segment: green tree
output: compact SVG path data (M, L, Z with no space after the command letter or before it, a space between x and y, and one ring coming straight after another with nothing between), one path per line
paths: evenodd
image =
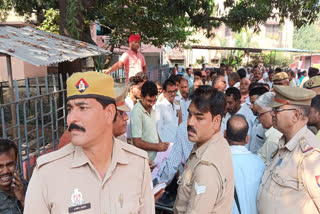
M52 9L47 10L45 16L44 14L45 20L40 24L39 29L41 30L53 33L59 34L59 25L60 17L59 10L55 10L51 8Z
M293 41L293 47L298 49L309 50L320 51L320 25L318 24L313 24L311 25L305 26L295 30L294 32Z
M184 43L193 32L203 29L207 37L213 37L214 33L213 29L218 27L223 23L230 27L233 32L239 32L244 28L252 28L256 31L259 31L259 25L265 22L270 18L277 18L283 23L285 18L290 18L298 28L308 24L313 23L316 19L320 9L320 4L318 0L301 0L297 1L287 0L226 0L223 8L216 6L214 0L116 0L9 0L0 0L0 9L6 11L12 7L20 15L35 13L39 16L40 24L44 18L45 11L51 8L60 10L60 19L59 30L60 34L90 42L90 32L87 24L95 20L109 28L109 50L113 51L114 48L127 43L128 36L132 33L140 33L144 43L150 43L156 46L167 45L174 47L178 46Z

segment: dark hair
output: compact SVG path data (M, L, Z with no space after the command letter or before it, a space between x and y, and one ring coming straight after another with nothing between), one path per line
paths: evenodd
M312 100L311 105L311 107L313 107L316 111L320 111L320 95L315 96Z
M224 71L220 68L218 69L217 70L217 75L220 76L218 75L223 76L225 75L225 71Z
M276 72L272 69L271 68L268 72L268 75L273 74ZM271 79L270 81L272 81Z
M295 77L295 72L292 70L290 70L289 73L292 77Z
M240 81L240 77L237 72L233 72L228 76L228 80L229 79L235 82L236 83Z
M258 68L260 71L260 67L257 65L255 65L252 69Z
M18 154L18 150L17 146L12 140L8 139L0 139L0 154L9 154L10 150L13 149L14 149L15 155L16 158Z
M165 81L163 84L163 90L165 90L166 92L167 86L176 86L176 82L175 82L171 79L170 78L166 80Z
M241 94L239 89L235 87L230 87L226 90L225 95L228 96L232 96L235 101L239 101L241 98Z
M237 114L233 116L227 121L226 135L227 139L237 142L244 142L246 139L248 132L249 126L247 121L244 116L240 114ZM233 120L237 120L235 119L242 119L244 123L244 126L234 126L232 123Z
M186 67L186 73L190 72L188 71L192 69L188 67L187 69Z
M279 73L282 72L282 69L279 67L278 66L275 70L275 73Z
M250 91L254 88L261 86L260 87L262 86L257 82L251 82L248 89Z
M254 95L256 95L260 96L265 93L268 92L268 91L269 90L264 87L258 86L260 87L253 88L253 89L249 91L249 95L250 97Z
M129 78L129 85L133 86L131 85L137 85L142 82L144 82L144 80L142 76L133 76Z
M99 98L95 98L97 102L99 102L102 106L104 110L108 105L113 104L115 105L115 109L117 109L116 106L115 100L103 99ZM113 122L115 122L117 117L117 114L115 114Z
M242 69L237 70L237 74L239 75L240 79L245 78L246 77L246 73L245 69L241 68Z
M202 77L202 75L200 71L195 71L194 74L194 76L197 76Z
M214 70L212 71L211 71L209 75L210 77L210 78L214 75L218 73ZM211 69L210 68L210 70L211 70Z
M309 67L308 71L308 75L310 79L311 78L318 75L319 71L319 69L313 67Z
M158 94L158 90L156 84L154 82L150 81L146 81L143 85L141 89L141 94L144 98L145 97L148 95L151 97L156 96Z
M191 96L191 101L196 107L199 111L205 113L210 112L212 116L220 115L222 119L224 114L224 110L226 105L225 102L224 92L220 92L207 85L202 85L204 86L199 86L199 88L195 90L193 94Z
M168 78L171 80L175 83L178 83L176 82L180 83L180 81L182 78L182 76L178 74L176 75L172 75Z
M140 77L144 80L148 80L148 76L147 72L145 72L141 71L143 72L139 72L134 76L139 77Z
M174 65L175 67L179 65L177 64Z

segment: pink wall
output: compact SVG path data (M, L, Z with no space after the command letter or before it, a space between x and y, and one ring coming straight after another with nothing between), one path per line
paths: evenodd
M30 64L14 57L11 57L12 71L13 75L13 79L24 79L27 77L35 77L46 76L47 74L47 68L46 66L42 66L38 67ZM1 56L0 59L0 81L8 81L7 67L6 58L5 56Z
M320 64L320 55L313 55L315 56L311 56L311 67L315 65L313 64ZM301 69L307 69L306 66L305 60L306 56L301 56L302 66L301 64Z

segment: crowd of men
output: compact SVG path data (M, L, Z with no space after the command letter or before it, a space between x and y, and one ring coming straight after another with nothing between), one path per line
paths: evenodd
M169 78L162 83L149 81L143 68L133 75L128 74L126 85L115 84L109 75L95 72L75 73L67 81L67 118L68 128L60 141L59 150L40 157L34 171L24 200L26 185L16 172L17 149L11 141L0 142L0 213L20 213L23 208L25 213L134 213L155 214L155 203L161 206L172 207L175 214L188 213L243 213L247 214L296 213L320 213L320 78L318 69L310 68L307 74L300 75L294 70L273 69L261 66L236 69L222 64L219 68L204 68L194 72L190 66L184 74L179 73L179 67L171 69ZM152 188L165 182L165 190L155 193ZM135 36L130 43L140 41L140 37ZM136 44L132 44L133 49L138 49ZM138 53L132 51L131 56Z

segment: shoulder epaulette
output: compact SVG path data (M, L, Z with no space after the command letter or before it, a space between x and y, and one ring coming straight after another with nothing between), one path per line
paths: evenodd
M115 143L117 143L121 144L121 147L126 151L142 157L147 159L149 158L147 152L134 146L124 142L118 139L115 139Z
M68 144L62 148L58 150L44 155L39 157L37 160L37 167L39 168L45 164L59 159L64 157L68 155L74 151L75 147L70 143Z
M301 148L303 153L305 153L309 151L313 150L313 147L309 145L304 137L300 139L299 142Z

